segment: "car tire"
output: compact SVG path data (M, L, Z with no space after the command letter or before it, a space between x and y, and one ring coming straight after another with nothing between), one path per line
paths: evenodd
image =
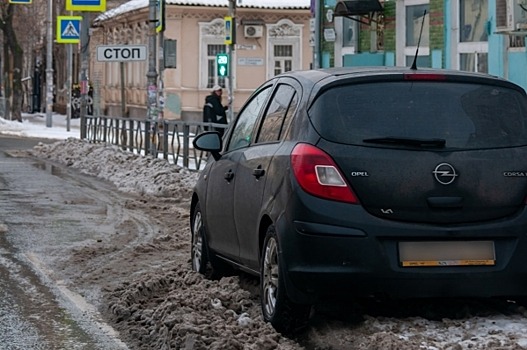
M229 274L230 269L228 265L216 258L209 248L207 241L206 228L203 220L203 216L199 201L194 207L191 225L191 233L192 237L191 242L191 260L192 270L198 272L206 277L210 279L218 279Z
M192 236L191 247L191 258L192 270L200 273L205 275L207 270L207 266L209 263L208 253L208 249L206 241L205 231L202 214L199 203L197 203L194 210L192 219L191 232Z
M288 297L285 289L285 285L283 269L279 252L279 245L274 226L270 226L267 231L262 250L260 265L260 295L262 312L264 320L269 323L278 331L285 334L291 334L307 326L311 309L311 305L297 304L292 302Z

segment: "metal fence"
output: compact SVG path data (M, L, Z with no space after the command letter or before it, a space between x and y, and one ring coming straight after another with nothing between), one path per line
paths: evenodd
M215 128L226 128L226 125L213 123L193 122L178 120L163 120L159 122L154 122L150 120L129 118L102 116L94 116L86 115L81 120L81 138L90 142L116 145L130 152L162 158L172 163L197 171L203 166L206 160L207 153L194 149L192 145L193 138L201 132Z

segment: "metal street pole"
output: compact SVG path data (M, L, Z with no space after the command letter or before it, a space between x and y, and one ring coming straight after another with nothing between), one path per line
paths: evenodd
M67 99L67 131L70 131L71 115L72 93L72 44L67 44Z
M46 127L52 127L53 98L53 68L52 63L53 59L53 55L52 51L53 47L53 34L52 30L53 26L53 0L48 0L48 10L47 33L47 38L46 61Z
M157 4L157 0L149 0L149 48L148 61L147 84L147 120L151 122L155 129L158 114L157 107L158 92L157 85L157 72L156 67L157 61L156 49L157 51L156 43L157 39L156 26L157 21L156 18L157 12L156 8ZM153 154L155 145L150 145L150 139L148 136L145 143L146 148L145 151ZM151 128L146 135L150 135Z
M81 100L80 113L81 122L80 134L81 138L85 138L87 135L86 117L87 113L87 98L89 91L88 73L89 63L89 30L91 19L90 13L84 12L81 24L80 43L81 66L80 75L80 96Z
M321 8L324 7L320 5L322 0L315 0L315 44L313 68L317 69L321 68L321 31L321 25L322 21L321 16Z
M236 0L229 0L228 15L233 18L232 29L232 43L228 45L228 53L229 57L228 62L228 98L228 102L229 106L228 111L229 113L228 118L228 122L232 122L234 118L234 113L233 109L234 101L233 90L234 92L234 86L233 63L232 63L235 46L236 30L235 18L236 8Z

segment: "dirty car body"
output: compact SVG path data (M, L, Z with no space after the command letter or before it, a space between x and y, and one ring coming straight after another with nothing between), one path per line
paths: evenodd
M197 136L194 146L212 154L195 187L192 204L193 246L193 267L202 273L209 262L218 272L225 263L260 276L264 318L282 331L306 321L308 306L323 298L338 296L355 297L382 296L396 298L423 297L460 297L523 296L527 294L527 213L525 208L527 191L527 98L523 89L506 80L482 74L442 70L377 67L364 67L290 72L267 81L248 99L222 141L213 132Z

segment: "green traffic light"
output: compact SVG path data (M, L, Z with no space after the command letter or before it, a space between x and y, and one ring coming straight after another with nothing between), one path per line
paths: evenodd
M216 54L217 71L217 75L221 77L226 77L228 74L228 69L229 57L226 53Z

